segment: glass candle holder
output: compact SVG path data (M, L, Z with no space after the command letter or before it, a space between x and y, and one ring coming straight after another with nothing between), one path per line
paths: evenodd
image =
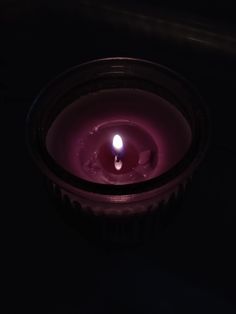
M202 160L206 150L208 141L208 121L206 112L201 99L193 87L179 75L163 66L144 60L125 58L109 58L89 62L75 67L58 77L41 92L30 110L27 121L27 136L30 150L35 161L49 181L53 191L58 191L62 200L66 199L71 207L94 216L117 217L134 217L143 213L158 212L160 205L165 206L173 195L177 197L180 190L183 191L186 183Z

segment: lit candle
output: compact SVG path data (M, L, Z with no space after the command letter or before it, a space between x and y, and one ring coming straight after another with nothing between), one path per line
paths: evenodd
M100 60L83 65L68 72L43 91L29 115L28 122L29 145L36 161L44 173L60 192L62 198L70 199L70 204L77 204L85 210L96 213L104 213L108 215L144 212L168 201L171 195L176 195L200 162L207 147L208 132L206 115L201 106L201 100L195 92L182 78L162 67L151 63L139 60L114 58L114 59Z

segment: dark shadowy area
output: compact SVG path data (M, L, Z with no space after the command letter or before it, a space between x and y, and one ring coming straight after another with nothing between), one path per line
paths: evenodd
M236 313L235 267L236 263L235 250L236 231L235 194L236 159L235 142L235 84L236 62L235 26L231 2L188 2L180 1L178 5L169 1L165 2L143 1L134 2L114 1L5 1L0 2L0 26L1 38L0 61L0 89L1 121L3 140L1 152L2 178L2 220L4 228L2 257L5 262L3 267L4 277L5 304L2 313L145 313ZM212 138L207 158L194 178L192 186L184 201L183 210L159 239L144 245L126 248L101 247L88 242L63 223L48 199L42 180L27 151L24 132L26 115L33 100L41 88L55 76L73 65L96 58L110 56L126 56L144 58L163 64L180 73L196 86L209 108L212 124Z

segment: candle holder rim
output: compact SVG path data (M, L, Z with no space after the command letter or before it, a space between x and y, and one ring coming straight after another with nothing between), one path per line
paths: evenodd
M122 57L111 57L92 60L83 63L72 67L57 76L52 80L43 88L35 99L30 109L26 119L26 140L28 148L34 160L44 174L53 181L56 180L63 187L65 184L88 192L95 191L96 194L109 195L125 195L136 194L159 188L183 174L183 171L191 172L191 169L196 167L200 163L204 156L208 146L210 137L209 116L209 112L202 99L195 87L180 74L165 66L152 61L146 60L140 58ZM38 132L43 130L39 128L35 128L36 113L40 107L41 99L45 94L50 93L50 89L62 79L66 80L67 75L84 68L92 66L96 64L105 63L114 61L135 63L150 66L156 70L163 70L167 75L171 75L174 79L182 82L198 102L198 108L197 117L201 123L202 133L201 143L196 143L195 147L191 146L192 151L188 150L181 160L167 171L159 176L148 180L135 183L125 184L120 185L114 184L108 184L92 182L73 175L55 162L49 153L45 154L45 150L40 143ZM196 146L200 145L202 149L198 149L196 155Z

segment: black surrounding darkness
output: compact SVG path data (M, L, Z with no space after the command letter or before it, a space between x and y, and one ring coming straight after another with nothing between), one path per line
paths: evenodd
M194 46L160 40L152 35L119 27L119 18L113 27L100 20L93 23L86 15L78 14L74 7L61 1L49 4L43 1L32 4L28 1L3 1L0 5L1 39L0 63L1 121L3 139L1 152L2 158L2 201L2 221L4 226L2 259L6 262L2 268L5 278L3 287L7 297L2 313L144 313L236 313L235 286L235 244L236 236L235 191L236 159L235 142L235 54L228 55ZM109 56L126 56L146 58L166 65L179 72L196 85L210 109L212 121L212 140L207 158L196 176L191 190L185 199L183 211L160 239L148 245L124 249L102 248L87 242L66 226L54 212L45 192L42 181L27 152L24 135L24 125L27 112L38 91L52 78L69 67L90 59ZM230 7L224 6L214 14L204 14L211 21L220 19L223 26L228 11L232 17ZM191 12L200 10L194 10L182 3L182 7ZM175 12L176 5L169 8Z

